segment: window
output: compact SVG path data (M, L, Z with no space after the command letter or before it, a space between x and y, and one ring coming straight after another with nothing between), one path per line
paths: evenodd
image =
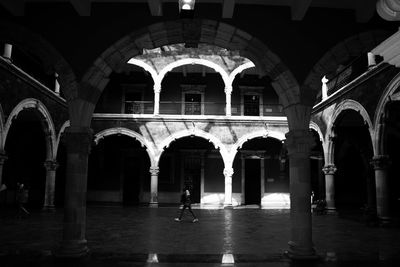
M122 86L124 94L123 95L123 113L128 114L142 114L144 113L143 96L143 92L145 88L145 85L127 84L122 85Z
M262 94L264 87L254 86L239 86L240 91L241 95L241 115L244 116L263 116L263 99Z
M188 93L186 94L185 95L185 115L200 115L201 113L201 94L198 94Z
M187 115L200 115L204 114L204 97L205 85L188 84L186 85L181 85L182 91L182 114Z
M259 96L257 95L244 95L244 115L247 116L259 116Z

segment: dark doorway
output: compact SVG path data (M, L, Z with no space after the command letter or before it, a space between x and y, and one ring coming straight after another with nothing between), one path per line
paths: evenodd
M192 192L192 197L191 199L193 203L200 203L200 187L201 165L201 161L200 157L193 156L189 156L185 158L184 163L184 185L190 187Z
M140 158L134 157L125 157L124 159L123 190L123 205L132 205L139 204L140 200L140 195L141 179L137 175L142 173L142 164L137 164L140 163Z
M260 166L260 160L258 159L245 159L245 203L246 205L251 204L260 204L261 202L261 197Z

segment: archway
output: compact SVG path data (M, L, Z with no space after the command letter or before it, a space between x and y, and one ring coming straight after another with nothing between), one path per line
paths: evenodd
M98 139L96 146L94 146L89 157L88 182L87 202L122 203L125 205L135 205L149 201L145 194L150 189L150 176L149 172L150 164L150 160L148 154L142 144L131 137L123 133L116 134L106 135L102 139Z
M47 125L43 125L42 114L35 109L27 108L17 113L10 123L7 132L7 138L5 144L5 150L8 156L8 160L4 163L4 170L3 181L9 189L7 192L7 202L12 204L15 200L15 191L17 183L23 183L29 191L28 206L35 208L42 208L44 203L46 176L46 172L44 167L44 163L47 158L48 144L47 129Z
M373 154L372 143L368 127L363 117L357 111L350 109L346 109L341 112L334 121L335 143L335 149L334 160L337 170L335 177L335 200L338 211L346 212L350 210L357 213L365 206L367 206L373 209L375 206L375 188L373 168L370 164Z

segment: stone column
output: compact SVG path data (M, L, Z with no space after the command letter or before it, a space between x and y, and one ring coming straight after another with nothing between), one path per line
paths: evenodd
M201 153L201 168L200 179L201 177L200 186L200 203L202 203L202 200L204 196L204 191L205 175L205 154L203 153Z
M374 168L375 172L376 195L376 199L377 213L379 219L383 221L387 221L390 219L389 206L389 190L387 172L388 166L390 162L388 156L384 155L377 155L379 156L374 156L371 162Z
M7 59L11 60L12 54L12 44L6 43L4 46L4 48L3 57Z
M63 238L59 249L55 255L59 257L76 258L86 255L88 251L87 242L85 237L86 223L86 206L87 180L88 158L92 142L92 131L90 128L78 127L68 127L65 132L65 136L67 152L67 160L65 192L63 231Z
M260 161L260 195L261 193L260 205L262 204L262 200L264 196L265 190L265 158L261 158Z
M58 73L55 72L55 89L54 87L55 93L59 95L60 93L60 85L58 79L59 76Z
M155 207L159 206L158 205L158 181L159 167L155 166L151 166L153 167L150 167L151 181L150 204L150 206Z
M5 154L5 152L4 151L0 151L0 187L3 184L2 179L3 171L3 167L4 163L8 158Z
M45 192L44 209L54 209L55 189L56 168L59 166L57 162L53 160L48 160L46 161L45 161L44 165L46 169L46 183Z
M242 205L245 204L245 159L242 154L241 159L241 194L241 203Z
M291 229L291 241L289 241L289 249L286 253L290 258L297 259L308 259L316 257L315 250L313 246L312 237L311 202L311 188L310 165L310 161L309 159L311 147L314 141L312 136L308 129L302 130L292 130L286 134L286 143L289 157L290 177L290 191L291 207L290 211Z
M154 115L159 115L159 111L160 97L161 88L161 84L154 84Z
M225 87L226 101L226 116L231 116L231 98L232 90L232 86L230 85L231 86L227 86Z
M232 167L229 168L225 168L223 172L225 179L225 195L224 206L225 208L229 208L232 207L232 176L234 172Z
M327 93L328 89L327 84L329 80L328 80L325 75L321 80L322 84L322 100L324 100L328 98L328 94Z
M335 193L334 176L337 169L335 165L330 164L332 165L327 165L322 169L325 175L325 192L326 208L328 213L334 213L336 212L335 201Z

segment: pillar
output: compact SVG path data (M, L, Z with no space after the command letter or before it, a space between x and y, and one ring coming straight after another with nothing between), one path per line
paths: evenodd
M245 204L245 159L242 153L241 158L241 194L241 203L242 205Z
M55 189L55 184L56 170L59 165L58 165L56 161L52 160L48 160L46 161L45 161L44 165L46 169L46 181L45 192L44 209L54 209Z
M4 58L9 59L11 60L12 54L12 44L5 43L7 44L4 45L4 49L3 56Z
M54 89L56 94L60 94L60 85L58 79L59 76L58 73L55 73L55 87Z
M74 258L81 257L87 254L88 250L87 243L85 236L86 222L86 206L87 180L88 158L92 142L92 129L84 127L68 127L65 132L65 136L67 152L66 181L65 188L64 214L63 229L63 234L60 249L56 252L56 256L61 257Z
M154 115L159 115L159 111L160 97L161 88L161 84L154 84Z
M226 101L226 116L231 116L231 98L232 90L232 86L230 85L231 86L227 86L225 87Z
M384 155L377 155L379 156L374 156L371 162L374 168L375 172L376 195L376 199L377 213L379 219L384 222L390 220L389 207L389 196L388 179L387 172L388 166L390 162L388 156Z
M3 171L3 167L4 163L8 158L5 154L5 152L4 151L0 151L0 187L3 184L2 179Z
M261 193L260 205L262 204L262 200L264 196L265 190L265 158L261 158L260 161L260 195Z
M368 61L368 68L372 68L372 67L376 66L376 64L375 55L373 53L369 52L367 53Z
M232 207L232 176L234 172L232 167L229 168L225 168L223 172L225 179L225 194L224 207L228 208L231 207Z
M331 164L332 165L327 165L322 169L325 175L325 192L326 208L328 213L332 213L336 212L335 199L335 192L334 177L335 173L337 170L336 166Z
M151 166L153 167L150 167L151 181L150 203L150 206L157 207L158 205L158 181L159 167L155 166Z
M310 165L310 161L309 159L311 147L314 141L312 136L308 128L303 130L292 130L286 134L286 145L288 150L290 173L290 189L291 207L290 211L291 231L291 239L289 242L289 249L286 253L290 258L297 259L311 259L316 258L315 250L313 246L312 238L311 203L311 188Z
M203 153L201 153L201 167L200 180L201 178L200 185L200 203L202 203L202 200L204 196L204 192L205 174L205 154Z
M322 83L322 100L326 100L324 99L328 98L327 92L328 90L327 84L329 80L325 77L327 76L324 76L321 81Z

